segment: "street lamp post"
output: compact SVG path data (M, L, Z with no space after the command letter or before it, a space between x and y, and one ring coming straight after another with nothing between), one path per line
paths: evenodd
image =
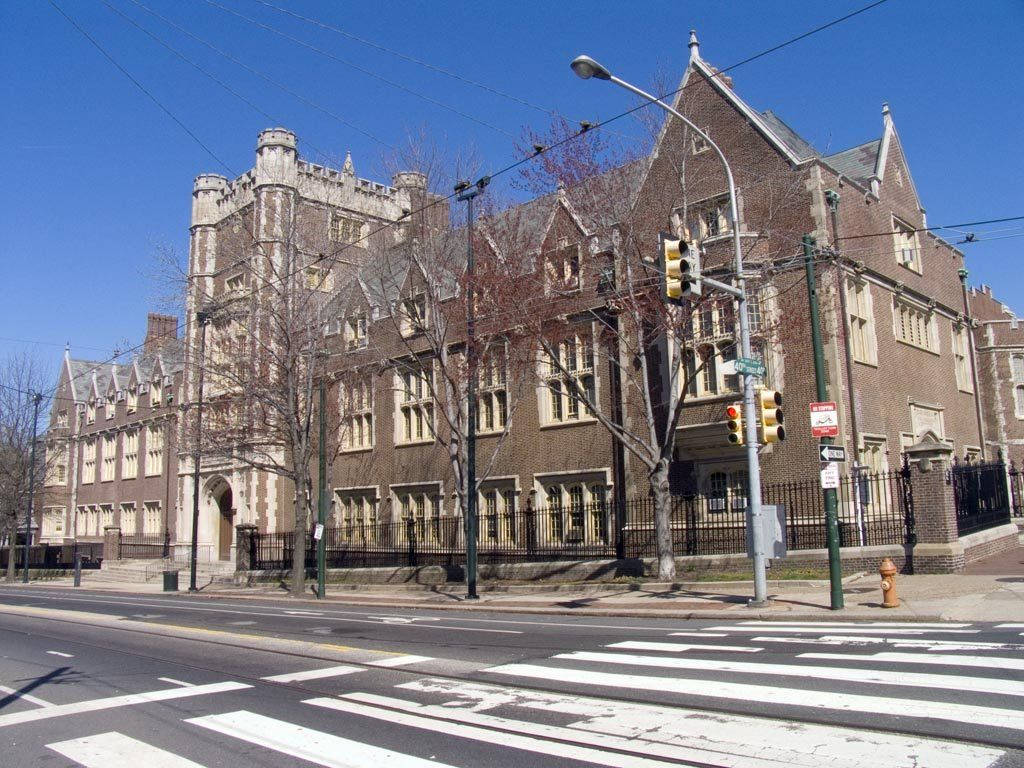
M726 176L728 187L736 279L736 286L715 285L735 295L738 301L739 331L742 355L746 358L751 358L751 346L743 264L739 230L739 219L734 178L729 164L718 145L689 119L665 102L635 86L615 76L606 68L588 56L582 55L572 61L571 68L582 79L596 78L609 81L657 105L680 120L700 137L713 149L723 166ZM749 518L747 522L751 535L753 554L754 596L748 605L759 608L767 603L766 568L762 523L762 507L757 432L757 418L753 375L743 373L743 388L744 421L749 483ZM709 285L718 282L705 280ZM695 44L692 35L690 44Z
M467 286L466 290L467 310L466 341L467 375L467 433L466 456L466 517L464 527L465 531L467 560L466 567L467 599L478 599L477 588L477 516L476 467L476 415L477 411L476 390L475 307L475 259L472 240L473 236L473 201L484 189L487 183L484 178L474 184L462 180L455 186L456 200L467 202L467 262L466 266Z
M33 393L33 402L32 439L30 451L29 486L28 503L26 511L25 542L22 581L28 584L29 578L30 549L31 541L31 527L34 508L34 488L36 461L36 451L38 416L38 411L42 398L41 393ZM10 550L10 556L13 560L15 551L13 545Z
M194 438L193 465L193 502L190 557L190 579L189 592L198 592L196 571L197 565L199 511L200 492L201 450L204 384L205 356L207 326L212 318L212 313L209 309L197 310L196 317L201 327L199 355L196 431Z

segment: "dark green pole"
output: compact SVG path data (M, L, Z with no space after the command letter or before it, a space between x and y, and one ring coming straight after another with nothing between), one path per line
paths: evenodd
M803 240L804 261L809 301L810 317L817 398L820 403L827 400L823 346L821 337L818 299L813 258L815 239L809 235L804 235ZM838 610L844 608L844 603L840 557L840 541L838 523L837 489L824 489L824 505L826 528L826 538L829 560L831 610ZM821 438L821 444L828 445L833 444L833 438Z
M326 428L326 388L324 379L322 375L319 384L319 457L318 480L318 519L321 534L317 542L317 596L322 600L325 596L326 532L327 512L327 479Z

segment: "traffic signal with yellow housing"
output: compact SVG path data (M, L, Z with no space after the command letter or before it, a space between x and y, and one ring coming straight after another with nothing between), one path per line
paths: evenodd
M683 237L675 238L663 232L659 236L659 253L662 276L662 301L682 305L683 299L701 295L699 250L689 240L689 235L684 231Z
M735 403L726 407L726 411L728 435L728 440L731 445L743 445L745 441L744 436L744 427L742 415L742 405L739 403Z
M781 442L785 439L785 430L783 425L784 415L781 407L783 403L782 393L768 388L758 388L759 429L761 433L761 443L766 444Z

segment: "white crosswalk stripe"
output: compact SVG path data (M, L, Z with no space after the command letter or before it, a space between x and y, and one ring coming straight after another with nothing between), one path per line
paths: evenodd
M48 744L48 748L78 763L86 768L136 768L141 765L147 768L205 768L201 764L116 732L109 732L86 737Z
M185 722L328 768L367 768L371 766L386 766L390 768L452 768L446 764L401 753L392 750L337 736L259 714L242 710L229 713L192 718Z
M260 679L270 682L288 683L305 681L335 677L365 671L363 667L348 665L338 665L329 667L297 672L279 674L264 677Z
M606 647L627 650L639 650L673 652L683 652L696 650L722 652L746 652L750 653L762 651L762 648L749 646L738 646L698 644L668 643L649 641L624 641L609 645Z
M868 655L861 655L822 653L804 653L799 655L800 658L828 659L859 663L886 661L900 663L952 666L963 666L999 669L1009 669L1024 670L1024 658L995 657L985 656L960 656L952 654L933 654L886 652L881 652ZM960 678L956 678L958 686Z

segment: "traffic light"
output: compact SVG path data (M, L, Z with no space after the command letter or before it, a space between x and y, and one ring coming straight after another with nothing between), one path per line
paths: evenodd
M671 303L682 304L684 299L701 295L699 251L690 241L688 233L684 231L683 238L675 238L665 233L659 234L659 251L662 276L662 300Z
M783 425L784 415L781 407L783 403L782 393L768 388L758 388L759 428L761 432L761 443L766 444L781 442L785 439L785 430Z
M742 414L742 404L737 403L726 406L726 413L728 433L728 440L731 445L743 445L745 441L744 438L744 428Z

